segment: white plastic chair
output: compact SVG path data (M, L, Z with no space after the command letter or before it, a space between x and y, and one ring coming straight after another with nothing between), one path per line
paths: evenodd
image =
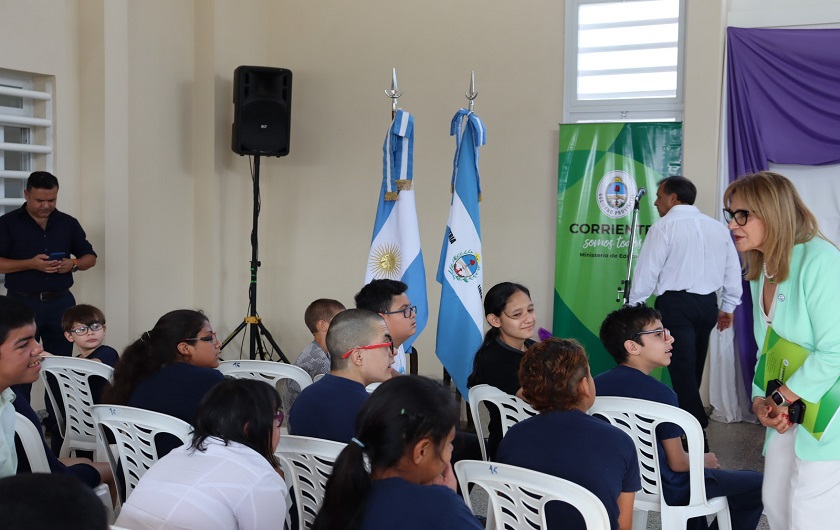
M285 379L292 379L299 385L301 390L312 384L312 379L306 371L299 367L289 364L280 362L257 360L232 360L220 362L217 369L226 376L264 381L272 385L276 385L278 381Z
M704 448L702 428L692 415L678 408L660 403L632 398L599 396L588 413L602 417L625 432L633 439L638 454L642 488L635 496L633 526L637 530L647 527L647 511L661 511L662 530L684 530L689 518L716 514L720 530L731 530L731 521L726 496L707 499L704 478ZM660 462L655 430L660 423L674 423L684 431L688 441L690 498L687 506L671 506L667 504L662 493L659 468L666 462Z
M492 462L469 460L461 460L454 465L454 470L466 503L472 510L469 488L469 484L476 484L489 494L489 503L487 517L487 528L547 529L545 510L545 504L550 501L560 501L570 504L580 512L584 519L587 530L610 530L610 521L606 510L599 498L586 489L570 481L546 474L514 466Z
M96 376L112 382L113 368L103 363L80 358L66 357L47 357L42 360L41 378L44 382L48 396L56 413L56 419L64 440L59 455L61 457L67 457L77 450L93 451L97 449L95 428L90 409L94 402L90 385L90 378ZM63 407L59 406L48 379L48 373L57 381ZM100 455L95 455L94 459L98 460Z
M121 471L125 484L125 496L120 499L123 504L133 491L142 476L159 458L154 436L160 433L168 433L177 437L186 444L190 441L191 426L182 420L168 415L132 407L112 405L93 405L92 414L97 428L98 442L105 448L108 461L116 478ZM107 433L111 433L116 442L112 447L108 442Z
M492 385L481 384L470 388L468 398L470 409L476 429L483 460L488 460L487 451L485 445L485 440L487 434L479 416L479 406L481 402L487 401L493 404L498 408L501 417L502 437L508 429L520 421L538 414L527 402L515 396L506 393Z
M34 473L52 473L41 436L36 427L24 416L16 412L15 432L20 440L31 471ZM107 484L99 484L93 491L105 506L109 524L114 522L115 518L113 508L113 504Z
M299 436L287 435L281 437L275 454L280 461L285 473L287 486L294 491L297 505L298 519L301 529L307 529L311 527L323 501L326 483L332 472L333 464L341 451L345 448L346 444L321 439Z

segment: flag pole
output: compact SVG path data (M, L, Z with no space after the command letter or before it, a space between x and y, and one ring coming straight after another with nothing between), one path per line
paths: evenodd
M392 122L396 116L397 106L397 100L404 94L398 88L396 69L394 67L392 70L392 76L391 89L385 89L385 93L392 101Z
M469 111L472 112L474 111L474 101L479 93L475 89L475 72L476 71L472 70L469 90L464 94L469 101Z

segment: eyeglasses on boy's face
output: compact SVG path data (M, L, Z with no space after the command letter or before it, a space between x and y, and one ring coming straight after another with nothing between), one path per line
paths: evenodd
M637 333L633 336L634 339L642 335L646 335L651 334L663 340L665 340L670 334L669 330L664 327L654 329L641 331Z
M196 340L211 343L217 342L217 337L216 332L210 332L210 334L206 336L184 339L184 341L191 341Z
M393 311L383 312L382 314L386 315L397 314L402 313L405 318L410 318L417 313L417 306L415 305Z
M368 345L356 347L352 348L342 355L342 358L347 358L353 353L360 350L368 350L381 348L388 347L392 356L394 353L394 346L393 339L387 342Z
M88 326L82 325L69 331L78 336L83 336L91 332L95 332L103 329L105 324L96 322Z
M738 226L744 226L747 224L750 213L750 211L741 209L734 211L724 207L723 212L725 221L730 224L733 219Z

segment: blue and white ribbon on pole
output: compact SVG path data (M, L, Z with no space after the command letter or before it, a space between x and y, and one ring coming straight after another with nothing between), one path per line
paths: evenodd
M465 109L459 109L452 121L450 134L456 137L456 147L452 183L452 201L436 279L442 286L436 344L436 354L450 375L463 396L468 396L466 381L472 370L474 355L483 340L484 317L482 301L483 275L479 202L481 198L479 170L479 147L486 143L486 133L483 124L477 115Z
M414 119L409 113L398 109L383 146L383 177L364 284L376 279L389 279L402 281L408 285L407 294L412 305L417 305L416 333L404 343L392 367L400 373L406 373L406 367L404 351L410 349L411 345L424 328L428 319L428 307L425 271L421 249L413 186L413 147Z

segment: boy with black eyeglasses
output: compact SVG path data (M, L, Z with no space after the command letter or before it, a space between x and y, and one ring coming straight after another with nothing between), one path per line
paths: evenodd
M660 312L643 304L623 307L609 314L603 322L599 333L601 342L619 366L594 377L597 396L614 396L641 399L678 407L677 393L649 374L656 368L669 366L671 359L671 351L675 340L663 326ZM714 453L706 452L705 457L705 482L707 498L727 496L733 530L752 530L756 528L763 508L761 500L762 472L722 470ZM669 505L686 505L690 494L688 456L681 443L682 430L676 424L669 423L658 426L657 433L662 491ZM705 516L689 520L688 528L692 530L708 529ZM716 520L711 528L718 528Z
M78 357L100 362L114 367L118 360L118 352L113 348L103 344L106 333L106 321L103 312L94 306L86 304L80 304L67 309L62 318L62 328L66 339L70 342L75 344L78 350Z
M77 357L106 364L114 368L119 358L118 353L114 348L103 344L106 333L106 323L104 314L101 310L91 305L79 304L67 309L62 316L62 328L66 340L75 345L78 352ZM107 381L99 377L91 377L89 382L94 402L98 404L103 390ZM55 429L52 434L50 446L57 455L60 451L63 441L62 433ZM46 374L53 394L59 406L63 407L63 402L58 385L51 374ZM52 356L48 352L43 356Z

